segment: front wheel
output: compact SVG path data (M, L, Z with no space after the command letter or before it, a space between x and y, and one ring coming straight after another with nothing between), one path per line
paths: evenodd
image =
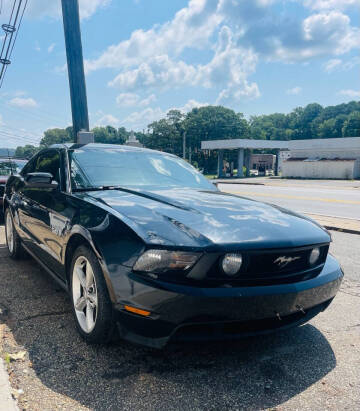
M5 231L6 241L9 253L11 258L15 259L19 259L23 256L23 252L21 244L20 238L16 231L10 209L8 207L5 211L4 219L5 221Z
M105 343L109 341L112 335L114 328L114 323L112 319L112 306L103 274L97 258L93 252L87 246L80 246L74 253L72 261L70 275L73 312L77 328L81 336L89 343Z

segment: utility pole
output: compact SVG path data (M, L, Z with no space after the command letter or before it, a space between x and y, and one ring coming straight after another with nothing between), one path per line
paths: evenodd
M88 143L94 141L93 133L89 133L89 123L85 80L82 47L80 26L79 7L78 0L62 0L62 4L63 20L67 60L68 72L70 91L72 113L73 127L75 137L77 143Z

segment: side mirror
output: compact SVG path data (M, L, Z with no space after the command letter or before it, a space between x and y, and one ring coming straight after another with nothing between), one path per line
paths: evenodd
M51 173L35 172L34 173L30 173L26 174L25 179L25 185L30 188L56 189L57 189L58 185L57 181L52 178L54 178Z

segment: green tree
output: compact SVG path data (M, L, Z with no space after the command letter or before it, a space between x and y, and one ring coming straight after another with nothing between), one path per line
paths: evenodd
M349 113L348 119L344 122L343 131L343 136L346 137L359 137L360 135L360 112L356 111L355 111L350 114Z
M30 158L40 150L40 147L36 147L32 145L26 145L24 146L18 146L15 151L15 156L17 157L26 158Z
M56 128L52 129L49 129L44 132L44 136L41 140L40 142L40 146L45 147L51 146L53 144L58 144L70 142L74 142L73 130L72 127L68 127L65 129Z

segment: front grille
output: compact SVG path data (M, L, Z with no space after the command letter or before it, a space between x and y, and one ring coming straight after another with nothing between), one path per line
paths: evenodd
M0 184L0 198L2 198L4 194L5 189L5 185Z
M303 281L313 278L320 273L326 260L329 246L327 244L320 246L311 246L296 248L272 250L240 251L243 257L243 264L238 274L234 277L230 277L223 273L220 265L223 255L219 255L217 259L207 273L205 281L213 284L218 283L226 283L240 286L257 285L267 285L287 283ZM311 266L309 260L310 253L315 247L319 247L320 251L320 256L315 266Z
M292 326L301 324L308 321L322 311L325 310L332 300L331 299L306 310L293 313L286 316L261 319L246 321L218 322L199 323L185 324L178 328L172 338L173 341L190 341L228 339L232 339L237 337L253 335L259 333L265 333Z

